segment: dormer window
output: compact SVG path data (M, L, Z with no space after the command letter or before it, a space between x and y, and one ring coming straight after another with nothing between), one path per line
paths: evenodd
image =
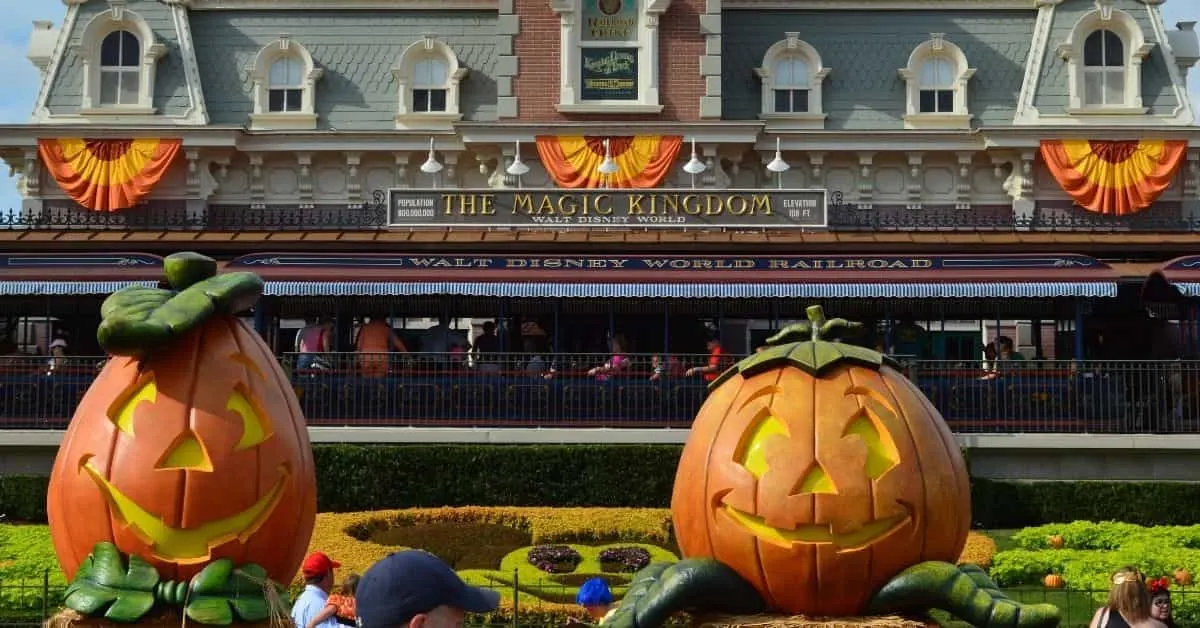
M125 30L117 30L106 35L101 44L100 61L100 92L99 105L104 106L137 106L139 98L140 79L140 43L134 34Z
M457 55L449 46L430 34L405 49L392 69L398 88L398 103L395 121L397 129L418 130L449 130L456 121L462 119L460 104L462 80L468 75L468 69L460 65Z
M421 113L440 112L446 112L447 108L448 84L449 70L445 60L437 57L429 57L415 63L412 93L413 111Z
M762 64L755 72L761 80L762 98L762 115L773 129L822 129L826 118L822 106L822 83L831 71L825 67L816 49L799 38L799 33L787 32L784 39L772 45L765 53Z
M302 110L303 84L303 67L302 62L299 58L290 55L276 59L272 64L270 69L268 103L268 112L274 113L281 112L298 112Z
M1112 30L1096 30L1088 36L1084 44L1084 106L1121 106L1125 105L1126 69L1124 45L1120 37Z
M968 108L968 85L975 72L974 68L969 67L968 60L960 47L945 39L943 33L932 33L930 39L917 46L911 54L906 66L899 70L899 74L906 84L906 114L903 118L907 129L967 129L971 127L972 116Z
M317 127L317 115L315 111L315 93L316 83L323 75L322 69L317 67L309 51L302 45L284 35L260 50L250 69L253 85L254 104L250 119L252 129L312 130Z

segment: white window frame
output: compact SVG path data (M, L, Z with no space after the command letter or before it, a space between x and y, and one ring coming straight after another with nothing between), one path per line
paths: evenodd
M664 107L660 100L659 51L659 32L660 18L668 9L672 0L625 0L639 2L638 41L627 45L639 49L638 69L639 95L637 100L602 101L581 99L582 88L580 72L582 40L580 36L583 26L581 22L582 0L550 0L551 9L560 16L560 94L556 110L562 113L652 114L661 112Z
M810 129L823 129L828 116L823 109L823 82L832 70L825 66L817 50L805 41L799 39L797 32L787 32L784 39L770 46L764 55L761 67L755 68L754 72L761 80L762 97L760 118L767 120L769 128ZM774 93L777 87L771 71L779 61L788 57L797 57L807 65L809 72L808 112L776 112Z
M315 65L312 55L303 45L291 40L289 36L283 35L260 49L249 69L253 83L253 109L250 115L250 129L255 130L312 130L316 128L318 117L315 111L315 84L323 76L323 70ZM275 60L285 56L293 56L301 62L302 73L301 111L269 112L270 69Z
M156 41L152 30L144 19L136 13L125 9L123 2L110 2L110 8L94 16L83 29L78 43L80 56L84 65L84 74L80 114L86 116L113 116L152 115L156 113L153 102L157 63L166 51L165 45ZM130 105L102 105L100 98L101 75L100 54L104 38L115 31L128 31L138 40L140 57L138 94L137 103Z
M1141 75L1142 63L1153 49L1155 44L1146 41L1144 34L1134 18L1129 13L1113 7L1110 0L1097 0L1095 9L1081 17L1073 27L1067 40L1059 45L1057 51L1059 55L1067 64L1069 87L1069 101L1067 113L1071 115L1093 115L1112 116L1145 115L1149 109L1143 105ZM1087 37L1098 30L1109 30L1122 40L1125 61L1125 79L1124 102L1110 105L1087 105L1085 97L1086 81L1083 52Z
M968 92L969 82L976 72L976 68L971 68L962 49L952 42L946 40L943 33L932 33L930 39L918 45L910 55L906 66L899 69L900 76L906 83L906 112L904 119L905 129L970 129L973 117L968 108ZM952 75L951 84L954 91L952 112L920 112L920 94L922 90L921 71L925 62L934 58L942 58L950 63Z
M407 46L391 69L397 83L398 106L394 127L399 130L450 130L455 122L462 119L461 102L461 82L467 76L469 69L461 65L457 56L451 47L427 34L421 39ZM441 88L446 89L446 110L441 112L421 112L413 110L413 89L428 87L416 85L416 69L419 62L432 58L438 59L447 64L447 83Z

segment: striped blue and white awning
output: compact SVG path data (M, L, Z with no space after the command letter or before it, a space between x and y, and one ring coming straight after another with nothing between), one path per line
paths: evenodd
M426 296L439 295L526 298L735 298L739 299L770 298L1043 298L1068 297L1101 298L1116 297L1117 283L1109 282L868 283L594 283L456 282L325 282L267 281L265 290L268 295L295 297L302 296Z
M50 296L93 295L108 294L132 285L151 287L159 286L159 281L145 281L0 281L0 296Z

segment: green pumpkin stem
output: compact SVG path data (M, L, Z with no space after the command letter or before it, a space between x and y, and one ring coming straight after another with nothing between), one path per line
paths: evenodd
M814 305L806 308L806 313L807 317L811 323L811 342L820 342L824 327L827 321L822 306L818 305Z

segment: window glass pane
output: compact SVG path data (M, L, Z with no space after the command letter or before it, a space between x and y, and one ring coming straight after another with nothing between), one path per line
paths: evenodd
M1103 35L1104 31L1097 31L1092 33L1086 38L1084 46L1084 63L1085 67L1094 67L1102 65L1103 61L1103 48L1104 44Z
M937 108L938 112L947 113L952 113L954 110L954 94L953 90L939 90L937 93Z
M931 90L921 90L919 94L919 111L922 113L931 113L936 111L936 92Z
M1125 102L1124 94L1125 80L1125 74L1123 69L1110 69L1105 71L1104 76L1105 89L1104 104L1111 105L1119 105Z
M941 58L932 58L922 63L920 70L919 86L926 88L942 88L951 85L953 70L952 64L947 59Z
M790 112L791 103L790 100L791 95L789 90L774 90L774 106L773 111L777 113L785 113Z
M809 90L791 90L792 104L792 112L801 113L807 113L809 110Z
M809 84L810 70L808 64L803 60L797 57L786 57L777 61L772 75L776 86L782 88L806 88Z
M429 107L430 111L435 111L442 112L446 111L447 105L447 90L443 89L437 89L435 90L430 90L430 103Z
M270 68L269 86L274 87L293 87L300 86L301 64L299 60L293 57L283 57L273 62Z
M120 74L116 72L101 72L100 77L100 104L105 105L117 104Z
M303 90L299 89L287 89L286 104L286 111L297 112L302 110L302 100Z
M140 46L136 37L131 33L127 31L120 31L120 59L119 64L124 67L137 67Z
M1103 31L1104 35L1104 65L1111 67L1124 65L1123 41L1112 31Z
M138 103L139 74L137 71L130 71L129 70L113 73L120 77L119 96L119 104L126 105L133 105Z
M417 89L413 89L413 111L418 112L425 112L429 111L429 90Z
M108 35L102 40L101 47L100 63L102 67L108 67L117 66L120 60L120 42L121 44L120 32L113 32Z
M444 60L433 58L418 61L415 68L414 84L421 86L440 86L446 84L448 76L448 69L447 64Z
M286 90L271 89L268 93L268 111L273 112L279 112L284 110L285 96Z
M1085 71L1084 84L1084 105L1098 105L1103 104L1103 74L1096 71Z

